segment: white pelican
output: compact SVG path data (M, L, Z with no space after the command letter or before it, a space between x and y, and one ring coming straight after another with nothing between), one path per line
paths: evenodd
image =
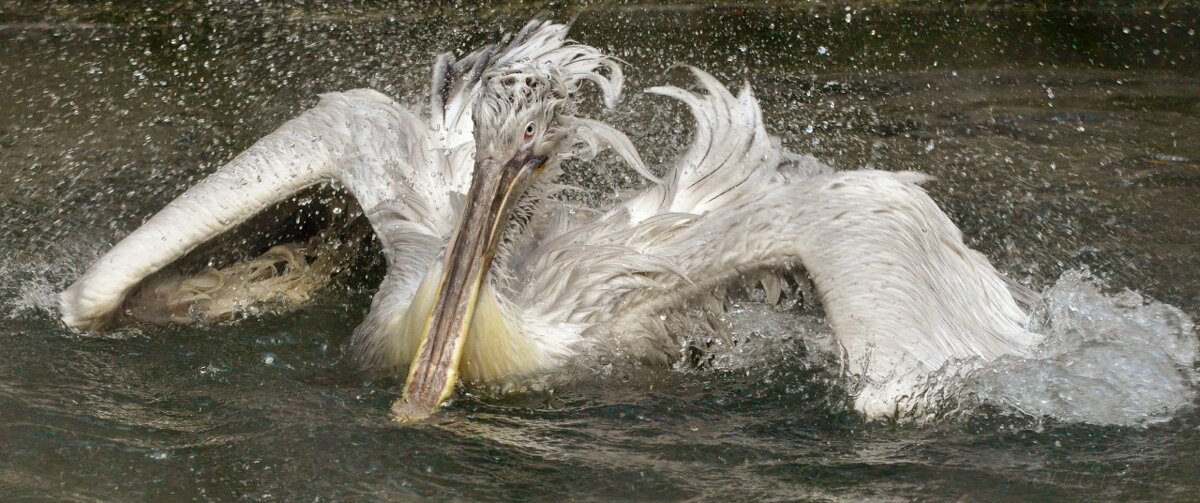
M790 153L765 132L759 108L747 85L736 97L708 74L694 69L703 93L662 86L648 91L684 101L697 120L693 142L660 180L647 171L627 137L605 124L572 116L572 100L587 80L598 85L608 106L615 105L623 82L619 66L594 48L566 41L564 25L532 22L507 43L488 46L457 61L443 54L434 63L430 117L427 123L376 91L364 89L322 95L319 104L271 133L173 201L109 251L60 296L64 323L88 331L103 328L136 299L187 301L182 320L207 318L208 312L266 300L286 288L308 291L322 282L295 279L305 260L281 273L256 267L250 280L227 271L210 280L172 282L163 294L131 296L153 273L261 211L307 187L332 180L357 199L383 247L388 268L366 318L354 333L353 354L365 367L409 367L404 393L392 408L402 420L429 415L450 395L458 378L486 382L552 371L578 358L607 352L660 361L678 359L679 342L660 320L661 314L754 272L803 266L815 285L842 350L846 371L864 382L855 399L856 408L871 419L920 408L921 379L955 359L990 360L1003 355L1025 354L1041 337L1025 330L1027 314L1013 299L1028 292L1003 278L982 255L966 247L957 228L918 185L922 174L873 171L834 171L815 159ZM595 214L572 212L551 195L560 158L602 144L612 148L653 183L609 210ZM272 251L271 264L295 254L292 248ZM287 287L263 283L262 278L295 283ZM776 296L779 283L767 281Z

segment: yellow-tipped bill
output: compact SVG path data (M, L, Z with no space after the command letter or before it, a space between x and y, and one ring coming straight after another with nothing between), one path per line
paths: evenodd
M427 321L401 397L391 407L397 419L405 422L418 421L428 417L452 394L458 375L460 361L482 286L515 204L544 166L545 156L518 156L503 164L485 161L477 163L461 220L448 244L434 306Z

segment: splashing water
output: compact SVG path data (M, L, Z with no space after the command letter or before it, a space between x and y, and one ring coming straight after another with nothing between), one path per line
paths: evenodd
M67 243L45 252L41 257L23 257L19 254L13 254L0 262L0 277L5 278L0 283L0 298L7 309L0 312L4 316L10 319L26 316L40 315L54 318L58 318L58 294L69 282L69 278L74 278L99 256L102 246L86 247L81 242Z
M1032 314L1029 329L1046 337L1028 357L1008 356L989 362L971 360L954 362L928 376L923 391L917 394L923 402L921 414L903 419L932 420L970 416L983 405L997 405L1003 412L1069 422L1131 426L1163 422L1192 405L1199 379L1194 364L1200 348L1191 318L1176 307L1144 299L1139 293L1127 290L1114 295L1106 294L1104 283L1084 269L1065 272L1041 297ZM710 368L718 370L749 370L793 357L796 344L804 345L803 365L825 365L835 372L838 359L832 328L820 319L788 312L757 302L734 305L729 314L731 344L712 344ZM846 376L851 390L855 376Z
M1135 425L1167 420L1180 409L1191 406L1198 378L1194 365L1197 356L1198 344L1192 320L1178 308L1144 299L1140 294L1129 290L1113 295L1103 293L1104 285L1085 270L1065 272L1053 286L1047 289L1033 315L1030 329L1047 336L1030 357L1003 357L967 373L950 385L965 404L987 403L998 404L1032 416L1046 416L1066 421L1100 424Z

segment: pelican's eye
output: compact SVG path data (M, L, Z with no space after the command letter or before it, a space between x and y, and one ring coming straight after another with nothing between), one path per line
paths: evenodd
M535 126L533 122L529 122L524 131L523 137L523 141L527 143L531 141L533 137L535 129Z

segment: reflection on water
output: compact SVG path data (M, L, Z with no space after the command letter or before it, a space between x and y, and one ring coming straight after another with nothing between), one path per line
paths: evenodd
M828 332L818 317L747 301L731 314L732 330L742 343L729 348L708 371L624 368L542 392L498 394L478 389L461 394L440 424L396 428L385 412L400 383L393 378L361 375L342 362L342 347L367 306L373 277L346 280L300 312L216 326L131 329L89 336L67 333L55 320L52 296L110 245L190 184L327 91L369 86L421 107L432 53L473 48L532 15L519 9L471 13L420 5L390 10L364 3L333 7L261 7L247 2L204 11L189 5L166 11L57 5L0 10L0 85L10 97L0 110L0 248L0 316L0 489L6 496L63 499L361 499L438 498L875 499L1121 498L1194 500L1200 497L1200 417L1194 407L1194 361L1196 334L1188 319L1200 315L1200 146L1199 13L1191 6L1054 10L817 6L800 9L641 7L566 8L558 18L577 18L572 36L625 59L630 94L607 119L628 132L650 161L664 162L687 140L688 116L676 103L635 92L651 85L690 83L676 63L699 64L727 82L750 80L770 126L792 150L811 153L843 168L911 169L938 177L928 188L978 249L1011 276L1045 293L1040 327L1051 336L1040 359L1002 361L954 381L970 412L922 425L865 424L849 412L834 374L819 356ZM611 159L567 173L598 201L638 178ZM1147 409L1154 424L1125 428L1094 423L1136 424Z

